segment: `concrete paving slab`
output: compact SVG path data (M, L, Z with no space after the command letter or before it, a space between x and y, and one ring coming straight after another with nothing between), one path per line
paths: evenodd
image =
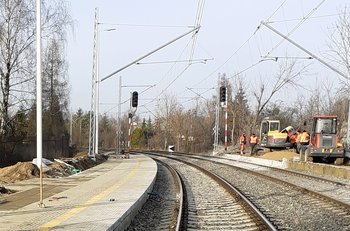
M47 197L44 201L45 208L39 208L38 202L34 202L21 208L11 209L0 209L0 230L123 230L147 199L147 193L152 190L156 175L157 169L156 163L151 159L143 155L134 155L129 159L112 159L105 162L78 175L66 178L56 179L55 184L60 185L69 178L70 184L75 186L51 196ZM28 189L33 192L37 188ZM39 198L39 191L37 191L37 198ZM75 182L73 178L77 178Z

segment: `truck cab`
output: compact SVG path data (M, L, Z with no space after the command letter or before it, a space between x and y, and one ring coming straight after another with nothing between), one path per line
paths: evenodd
M307 152L308 157L312 158L313 162L318 162L322 161L339 163L342 162L345 155L345 149L338 142L337 127L337 116L313 116L313 125L310 138L310 143Z

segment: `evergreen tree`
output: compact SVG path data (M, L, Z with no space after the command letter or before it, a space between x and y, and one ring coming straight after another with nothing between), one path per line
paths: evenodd
M131 140L131 148L134 149L140 148L141 142L143 135L142 129L140 128L135 128L132 133Z
M56 39L52 39L48 44L46 51L44 55L43 68L43 89L43 137L50 138L52 137L57 138L63 135L68 133L65 124L64 115L67 111L68 97L68 87L67 89L68 84L66 80L66 72L65 63L62 50L63 48L60 44Z
M145 148L149 148L149 141L154 135L154 131L151 119L150 117L147 122L146 124L146 120L144 117L141 129L142 131L142 137L140 143L141 141L141 146Z
M25 139L27 135L28 123L28 115L25 111L24 107L22 105L20 108L12 118L11 123L11 129L12 139L17 140L21 140Z
M233 118L233 135L234 143L238 142L239 137L242 133L255 132L254 130L255 129L250 127L250 112L247 97L246 99L246 94L242 85L241 81L239 81L239 87L237 92L234 97L233 102L232 110Z

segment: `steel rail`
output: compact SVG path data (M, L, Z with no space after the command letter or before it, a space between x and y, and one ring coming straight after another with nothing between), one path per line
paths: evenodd
M341 201L337 200L333 198L314 191L312 191L303 187L294 184L280 179L257 172L247 169L236 166L234 166L227 164L218 162L214 162L217 163L215 164L222 165L233 168L240 171L243 171L249 174L259 177L267 179L273 182L279 183L293 188L302 192L312 194L321 199L326 200L335 204L341 207L350 211L350 205ZM199 159L203 160L204 161L211 161L211 160L200 158L193 156L187 156L188 158ZM268 166L264 166L262 167L266 167Z
M263 225L268 229L273 231L277 231L276 227L271 222L247 197L223 178L214 173L211 172L195 164L183 160L168 156L161 155L157 153L151 152L141 152L144 154L159 156L178 161L195 168L197 169L214 180L226 190L232 196L238 199L238 201L241 201L244 207L248 209L254 214L256 215L257 224L259 222Z
M176 220L175 229L177 231L181 230L181 228L182 222L181 224L182 219L183 203L183 199L184 195L182 183L181 179L177 171L172 167L160 159L154 158L153 159L161 164L167 168L170 172L174 178L177 191L176 194L177 195L176 198L177 206L175 209L176 212L177 210L177 214L175 220Z

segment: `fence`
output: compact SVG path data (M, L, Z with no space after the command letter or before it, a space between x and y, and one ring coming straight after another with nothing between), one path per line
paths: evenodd
M10 164L16 163L20 161L30 161L34 158L36 158L36 139L36 138L18 141L8 141L0 143L0 167ZM43 158L50 159L61 157L69 157L70 153L69 152L69 136L63 136L60 138L43 140L42 151Z

